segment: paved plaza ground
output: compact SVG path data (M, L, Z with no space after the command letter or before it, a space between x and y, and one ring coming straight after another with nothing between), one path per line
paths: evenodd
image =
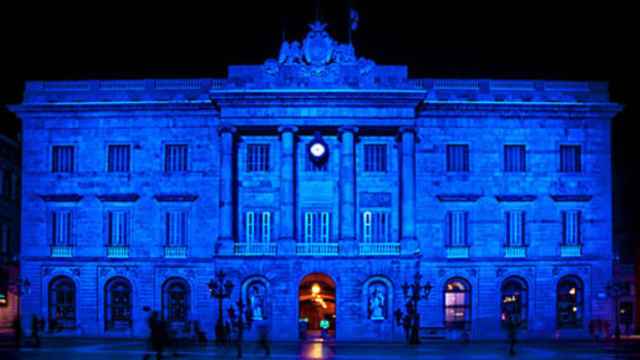
M474 342L467 344L444 342L428 342L412 347L402 344L370 344L324 343L317 340L303 343L272 343L272 353L269 359L445 359L576 359L640 359L640 342L626 341L619 344L609 343L577 342L528 342L519 344L517 348L517 356L508 357L508 345L504 342ZM109 359L142 359L145 353L145 342L136 340L87 340L44 339L41 348L26 347L18 351L7 347L9 343L5 341L0 349L0 360L22 359L62 359L67 360L84 359L88 360ZM191 346L180 349L179 359L235 359L235 348L218 348L211 345L206 347ZM267 359L257 344L249 343L244 346L244 359ZM173 359L168 353L165 359Z

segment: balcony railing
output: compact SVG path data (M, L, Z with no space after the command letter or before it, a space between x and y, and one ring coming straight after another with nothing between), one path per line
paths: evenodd
M446 250L446 254L447 258L452 259L457 259L468 258L469 256L469 247L465 246L457 246L455 247L447 247Z
M186 258L187 256L187 248L184 246L166 246L165 249L165 258Z
M338 243L297 243L296 246L296 254L299 255L324 256L338 255Z
M400 243L359 243L359 254L363 256L368 256L391 255L400 255Z
M129 248L125 246L108 246L107 249L107 256L110 258L128 258L129 256Z
M52 246L51 247L51 256L54 257L73 257L74 255L74 247L72 246L60 246L54 245Z
M581 252L582 247L579 243L574 245L561 245L560 249L560 253L561 257L580 257L582 252L582 250Z
M240 256L252 256L277 255L277 243L234 243L234 254Z
M505 258L526 258L526 247L522 246L505 246L504 249L504 254Z

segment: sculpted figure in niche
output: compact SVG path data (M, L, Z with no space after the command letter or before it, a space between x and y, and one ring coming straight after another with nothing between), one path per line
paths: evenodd
M264 287L260 284L253 284L249 289L249 303L251 308L253 320L264 320Z
M371 320L381 320L385 319L385 304L386 286L382 284L372 284L369 289L369 316Z

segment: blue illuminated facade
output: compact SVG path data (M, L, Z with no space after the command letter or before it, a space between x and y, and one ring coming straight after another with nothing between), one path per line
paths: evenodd
M612 318L612 305L603 292L612 275L612 198L610 124L619 107L609 101L607 83L524 80L409 79L406 66L385 66L356 56L352 45L336 43L317 22L302 42L283 43L278 57L260 65L230 66L227 79L28 81L23 103L12 108L23 121L23 160L21 272L31 283L31 293L22 300L25 328L33 313L44 317L53 334L91 336L146 336L145 306L158 310L178 328L195 320L212 336L218 307L210 297L207 284L221 268L235 284L233 298L243 297L257 320L268 323L273 339L298 339L298 318L314 316L306 308L325 304L338 340L400 341L405 337L392 312L405 306L401 285L418 271L434 286L428 301L420 303L421 323L432 335L453 338L467 332L473 339L504 338L503 320L512 313L523 321L525 338L586 337L590 320ZM321 284L320 298L313 292L311 284Z

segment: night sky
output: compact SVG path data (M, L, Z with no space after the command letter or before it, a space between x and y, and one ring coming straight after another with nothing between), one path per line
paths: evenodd
M381 64L407 64L412 77L426 77L603 80L610 81L612 100L625 105L625 110L613 121L613 134L615 231L631 234L620 252L623 260L629 261L634 248L633 239L640 236L639 208L640 198L638 162L633 145L638 118L638 95L632 89L632 82L637 77L638 57L632 50L638 50L638 37L633 35L632 28L638 21L631 7L609 2L592 5L578 1L575 6L558 6L557 2L531 2L532 7L489 7L456 2L448 8L429 1L353 1L360 16L359 29L353 34L357 53ZM160 2L134 8L90 2L45 7L31 2L26 8L3 7L0 22L3 53L0 57L0 104L20 103L25 79L84 79L200 77L225 77L228 64L258 64L270 57L276 57L284 33L287 40L301 40L317 14L329 25L328 30L338 40L347 41L347 1L299 1L245 1L229 3L209 0L208 5L192 4L179 9L174 2L168 7ZM0 132L11 135L17 133L18 123L6 110L1 113Z

